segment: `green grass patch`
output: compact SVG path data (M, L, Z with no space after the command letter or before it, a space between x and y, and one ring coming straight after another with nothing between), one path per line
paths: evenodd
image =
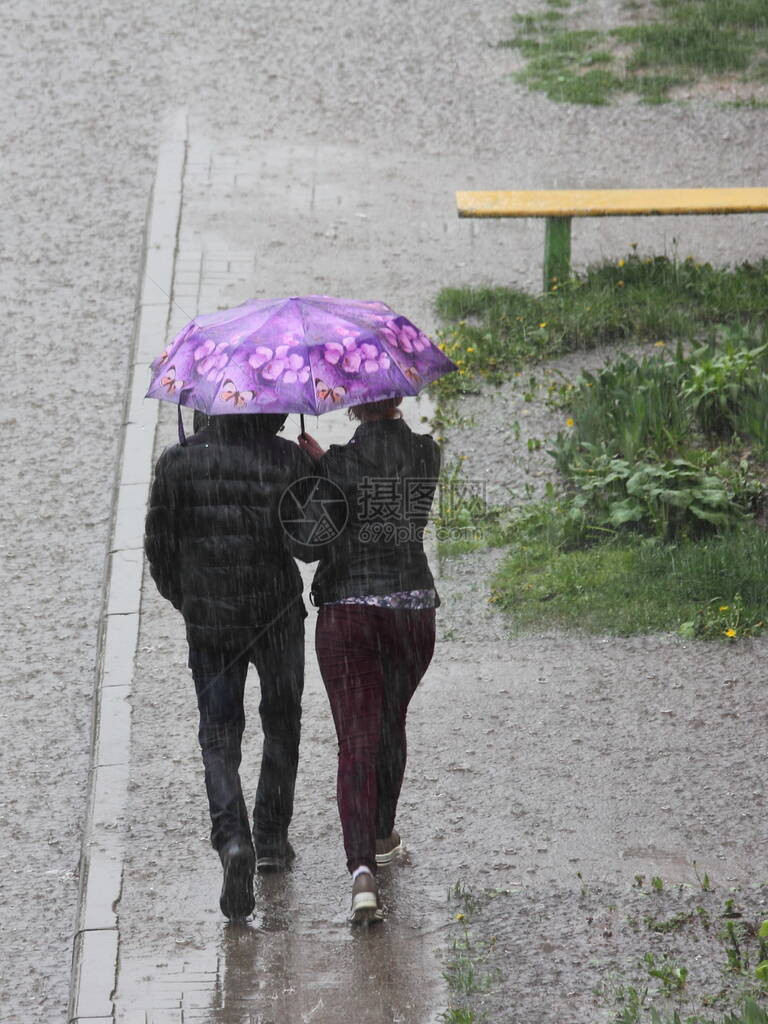
M562 414L563 427L547 449L563 479L562 493L550 489L547 501L518 508L491 508L462 485L462 456L446 470L437 525L440 555L460 554L489 546L509 546L509 554L494 582L493 600L521 628L547 624L620 634L678 631L689 637L736 639L757 634L767 619L768 536L764 528L768 503L768 262L723 270L689 260L643 259L633 254L537 296L510 289L445 289L438 298L439 313L454 321L441 342L460 370L438 382L439 415L450 418L451 397L477 389L483 378L500 383L533 362L571 350L624 341L655 341L647 357L620 354L595 373L583 372L578 380L549 384L544 401ZM533 375L522 381L521 396L533 401L540 385Z
M492 584L492 602L510 614L513 624L521 629L557 626L593 633L624 635L679 631L687 623L692 623L684 635L734 640L757 633L768 618L768 593L764 584L768 570L768 534L754 524L700 542L686 541L673 545L634 537L617 539L574 551L563 547L563 531L556 507L538 507L538 522L520 531ZM705 629L696 631L699 621Z
M622 92L633 92L649 103L664 103L673 87L725 74L737 75L745 82L764 82L768 47L768 11L763 0L656 0L656 16L654 21L612 29L570 29L567 23L571 8L567 0L540 13L519 14L516 19L517 34L499 45L517 47L529 62L515 77L532 89L543 91L554 101L603 105Z
M715 336L717 326L762 320L768 311L768 260L731 268L717 268L688 259L680 262L666 257L642 258L634 253L611 264L596 266L566 282L555 282L551 291L541 296L510 288L444 288L435 300L438 314L448 325L441 333L441 346L459 366L459 373L442 378L435 388L438 395L458 394L476 389L479 376L501 381L530 363L572 351L630 340L656 342L660 345Z

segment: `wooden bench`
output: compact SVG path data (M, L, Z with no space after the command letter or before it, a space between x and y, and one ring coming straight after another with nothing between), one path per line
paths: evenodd
M753 213L768 212L768 188L735 188L564 190L520 191L456 191L456 198L459 218L544 217L546 221L543 278L545 291L549 290L554 280L563 281L570 277L571 239L571 221L573 217Z

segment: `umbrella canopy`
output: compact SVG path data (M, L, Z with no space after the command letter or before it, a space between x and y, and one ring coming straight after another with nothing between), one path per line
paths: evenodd
M245 413L304 413L317 415L343 407L399 396L416 395L425 385L458 367L408 319L397 314L384 303L356 301L317 295L266 300L251 300L235 308L198 317L187 325L152 365L153 377L146 396L169 401L213 415Z

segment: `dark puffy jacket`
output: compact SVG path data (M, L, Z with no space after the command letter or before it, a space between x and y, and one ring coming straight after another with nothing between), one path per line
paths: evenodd
M401 418L360 424L348 445L330 447L316 468L317 473L326 478L342 492L346 501L347 522L336 521L337 532L334 540L314 548L320 560L312 585L312 602L320 604L351 596L382 595L404 591L434 588L434 581L423 548L423 535L436 487L440 466L440 450L430 435L415 434Z
M210 426L163 453L156 466L145 530L145 551L158 591L183 613L190 646L241 648L253 639L255 627L267 623L292 602L303 608L301 578L278 517L279 498L292 483L314 472L310 459L294 443L256 429L248 416L215 417Z

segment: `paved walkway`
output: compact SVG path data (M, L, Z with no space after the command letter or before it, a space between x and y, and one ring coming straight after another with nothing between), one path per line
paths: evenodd
M77 950L82 981L73 1019L111 1019L132 1024L175 1024L196 1019L230 1024L356 1021L362 1024L432 1024L447 1004L441 964L450 917L446 894L454 882L550 888L579 871L621 879L629 869L653 872L662 857L681 878L690 872L690 831L666 822L662 794L652 779L631 795L618 780L644 757L632 740L648 697L624 683L646 678L649 641L614 641L610 649L568 638L509 639L473 577L457 617L448 601L433 663L411 709L410 757L399 820L410 854L383 882L389 918L383 926L358 935L347 924L348 888L335 803L335 736L312 650L314 611L307 621L307 675L302 752L292 838L299 854L292 874L257 882L257 912L247 926L226 926L218 910L219 864L208 843L208 823L196 735L196 709L181 621L144 573L138 614L140 560L129 554L141 524L140 486L145 488L152 461L176 436L176 407L141 402L136 396L149 357L161 349L166 316L168 338L198 312L231 306L251 296L320 291L386 299L429 331L435 327L430 304L437 283L460 259L471 237L472 261L501 259L500 232L476 233L455 220L451 188L462 172L449 161L376 156L360 147L247 143L236 137L207 138L204 126L193 118L187 127L184 165L174 142L181 193L161 173L156 187L161 241L149 248L134 391L128 417L126 520L117 522L126 537L127 591L118 591L110 608L123 630L136 623L131 657L107 658L104 711L118 743L130 734L130 758L112 756L102 735L96 762L104 784L91 817L95 872L86 885L85 919ZM735 879L743 874L743 864L718 843L716 825L708 822L692 849L700 865ZM676 686L696 689L693 701L710 701L720 669L699 651L689 653ZM249 730L242 763L246 792L253 792L259 750L256 677L249 682ZM306 424L323 444L347 439L353 428L342 414ZM616 718L627 735L623 744L601 732L603 691L610 682ZM679 777L688 773L685 742L670 725L668 757L680 746ZM431 409L412 401L405 415L418 430ZM461 575L437 583L460 593ZM177 240L171 222L174 201L181 212ZM299 417L290 417L286 436L296 436Z
M285 878L258 880L257 913L248 927L226 927L217 906L221 867L208 844L208 826L196 732L196 711L180 617L159 597L145 572L135 666L129 690L132 730L127 803L113 824L124 834L124 869L119 904L119 973L114 1005L117 1021L178 1022L189 1020L242 1021L432 1021L445 1005L438 948L448 917L445 894L452 879L437 879L414 853L385 880L384 895L391 912L387 923L370 935L355 935L347 924L349 892L335 803L335 737L313 651L314 609L307 621L307 672L303 740L293 840L299 854L294 871ZM404 247L416 213L406 205L393 214L381 171L374 175L360 151L262 145L251 155L235 140L213 143L197 135L193 124L188 142L168 337L198 312L233 305L250 296L319 290L359 296L383 296L430 330L433 326L424 295L403 264L395 281L378 256L383 231L402 231ZM417 737L426 717L434 713L435 690L429 676L413 709L411 774L425 772ZM243 755L245 791L253 790L259 755L256 675L249 682L251 732ZM306 424L323 444L346 440L354 428L342 414ZM176 407L161 406L154 457L176 438ZM413 843L421 826L406 784L401 827ZM103 931L84 955L108 963L112 942ZM407 417L419 430L430 411L426 401L410 402ZM347 242L332 249L341 259L328 261L328 239L343 231ZM286 267L280 255L290 237L291 266ZM298 417L290 418L286 437L298 433ZM99 1006L84 996L80 1011ZM150 287L158 275L149 264Z

